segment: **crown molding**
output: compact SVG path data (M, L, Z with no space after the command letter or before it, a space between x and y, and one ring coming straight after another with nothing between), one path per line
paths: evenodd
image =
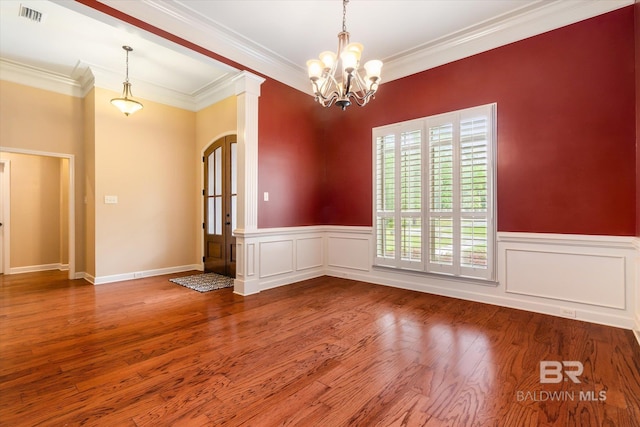
M76 97L80 97L84 96L81 84L68 76L43 69L2 58L0 58L0 79L61 94Z
M391 81L536 35L633 4L635 0L569 0L555 1L539 0L510 13L444 37L436 41L384 59L383 83ZM105 4L212 51L310 95L310 87L304 67L300 64L294 64L277 54L250 40L246 39L191 9L184 3L166 0L146 0L135 2L123 2L116 0L101 0Z
M450 35L434 42L400 54L385 60L384 80L388 82L397 79L502 46L578 22L633 4L635 0L615 0L607 1L571 0L551 2L542 0L492 20Z
M78 62L71 75L67 76L6 59L0 58L0 79L61 94L80 98L84 98L93 87L98 87L120 93L122 89L122 75L98 66L81 61ZM195 112L207 107L235 94L235 78L239 73L227 73L225 76L214 81L193 93L189 94L182 93L148 82L136 80L135 85L136 92L145 94L144 97L135 97Z
M633 4L635 0L575 0L553 1L540 0L510 13L444 37L434 42L420 46L385 59L383 83L391 81L539 34ZM195 12L182 3L165 0L146 0L135 2L123 2L115 0L103 0L102 2L121 11L237 62L305 93L311 93L306 73L303 67L292 63L281 56L245 38L240 37L226 28ZM84 97L93 85L118 92L122 89L122 76L113 73L90 64L79 63L71 76L67 76L17 62L0 58L0 78L6 80L76 97ZM136 94L143 94L145 99L193 111L197 111L234 94L232 80L237 73L229 66L229 73L193 93L181 93L147 82L135 80L134 87Z

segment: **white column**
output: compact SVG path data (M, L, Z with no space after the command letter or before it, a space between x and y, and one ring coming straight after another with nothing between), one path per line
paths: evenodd
M256 258L255 243L249 235L257 229L258 185L258 100L260 93L260 85L264 82L263 78L245 71L240 73L234 80L237 100L237 162L238 182L237 229L233 232L236 237L237 251L236 278L234 282L234 292L243 295L247 295L259 292L259 279L256 267L260 261Z

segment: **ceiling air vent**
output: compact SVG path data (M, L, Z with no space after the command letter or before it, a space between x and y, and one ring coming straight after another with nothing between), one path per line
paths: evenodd
M20 5L19 14L20 17L23 17L33 22L39 23L42 22L42 21L44 17L43 13L31 8L27 7L23 5Z

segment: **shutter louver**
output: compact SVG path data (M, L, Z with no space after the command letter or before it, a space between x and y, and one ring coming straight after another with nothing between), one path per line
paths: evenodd
M429 263L449 266L453 265L453 220L452 216L453 206L453 177L454 173L453 140L453 123L447 123L437 126L431 127L429 131L429 199Z
M422 226L421 221L422 191L421 130L415 130L401 133L400 158L400 209L401 221L400 228L401 236L400 240L401 250L400 257L402 261L419 264L422 260Z
M487 118L482 118L464 121L461 124L460 151L461 149L461 176L460 180L461 192L461 210L468 212L486 212L487 206L488 165L487 152Z
M460 264L462 268L487 269L487 222L488 170L488 118L480 116L462 120L460 124L460 199L461 218L460 231L461 240L460 247Z
M429 205L431 212L452 212L453 188L453 131L451 123L430 129L429 152L429 171L430 193Z
M377 240L376 249L376 257L394 259L395 257L395 223L394 219L395 205L395 163L396 158L395 151L395 135L387 135L376 138L376 236Z

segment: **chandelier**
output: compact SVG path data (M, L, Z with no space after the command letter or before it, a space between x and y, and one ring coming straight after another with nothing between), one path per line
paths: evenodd
M367 76L363 79L358 70L363 49L363 45L358 43L350 43L349 34L346 29L346 7L349 0L343 0L343 10L342 31L338 33L338 47L337 54L330 51L321 52L319 59L307 60L308 74L315 96L315 100L324 107L329 107L334 103L343 110L354 102L360 106L365 106L374 96L380 83L382 60L370 60L363 65ZM337 80L336 75L339 69L341 73L341 81Z
M123 113L128 116L143 108L143 105L139 102L132 99L131 87L131 83L129 81L128 71L129 67L128 58L129 54L133 49L128 46L121 46L126 52L126 79L124 83L123 82L124 87L123 88L122 97L112 99L111 103L119 109Z

